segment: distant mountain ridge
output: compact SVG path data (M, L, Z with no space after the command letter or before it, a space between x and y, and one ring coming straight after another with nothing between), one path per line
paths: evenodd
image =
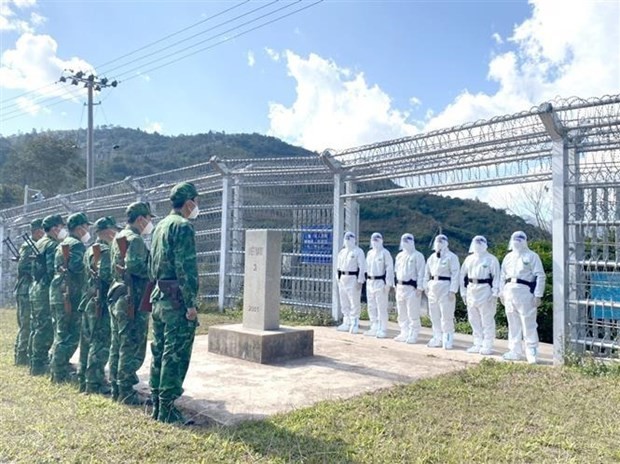
M291 145L274 137L257 134L229 134L211 131L203 134L170 136L114 126L103 126L96 129L94 135L94 151L97 163L96 180L98 185L121 180L129 175L142 176L208 161L214 154L223 159L240 159L306 156L318 156L315 152ZM401 233L409 232L415 233L418 248L427 255L429 242L440 231L446 234L451 242L451 248L462 256L466 254L472 237L478 234L485 235L491 244L505 243L513 230L523 230L533 238L548 238L548 234L528 224L520 217L509 215L482 202L427 194L414 194L406 196L368 200L360 203L360 243L365 249L371 233L377 231L384 233L386 246L396 253ZM42 189L47 197L85 188L85 130L33 132L0 138L0 209L21 204L25 184ZM42 157L46 157L45 170L36 165Z

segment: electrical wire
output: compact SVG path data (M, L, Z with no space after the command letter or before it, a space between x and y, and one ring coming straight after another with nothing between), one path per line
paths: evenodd
M251 14L268 7L278 2L280 0L274 0L271 2L261 6L243 14L230 19L209 28L205 30L173 43L155 51L147 54L135 59L130 63L121 64L115 67L102 72L104 74L108 74L118 69L137 62L160 53L176 46L184 43L229 23L236 21L236 20ZM254 19L257 20L261 18L261 17ZM193 45L188 48L194 47ZM298 2L302 0L297 0Z
M175 58L160 65L149 68L141 72L141 74L154 71L220 45L293 15L325 1L319 0L312 3L228 37L213 44L179 56L179 51L173 52L133 68L120 74L117 79L131 74L145 66L154 65L174 56ZM299 0L290 3L219 33L185 47L184 50L189 50L212 40L250 25L300 3L303 0ZM251 0L247 0L173 33L106 63L110 64L157 44L235 9ZM272 5L280 0L274 0L268 4L221 23L208 29L143 56L132 60L131 65L135 62L157 54L204 34L217 28ZM0 120L4 122L26 115L20 107L18 102L6 106L2 109L17 107L0 115ZM45 103L42 108L54 106L67 100L62 96L45 97L39 100L35 99L30 103L41 105ZM127 81L139 77L138 73L123 79ZM111 69L118 69L130 64L128 63ZM58 82L39 88L41 89L57 84ZM19 95L6 100L11 100L21 97ZM66 94L75 96L64 88ZM36 89L23 94L33 93L39 89Z

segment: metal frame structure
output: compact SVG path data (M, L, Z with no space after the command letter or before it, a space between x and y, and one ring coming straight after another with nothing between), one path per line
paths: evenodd
M331 309L334 320L339 317L335 259L344 230L359 231L359 201L371 198L499 186L552 180L553 192L554 360L561 364L566 349L604 356L615 355L620 345L620 197L620 95L585 100L581 99L557 100L523 112L409 137L338 151L326 151L318 157L272 158L224 161L216 159L198 165L111 184L10 209L0 211L0 238L23 233L31 219L62 211L83 211L94 217L112 215L122 222L126 205L139 199L150 201L159 215L166 214L168 192L173 184L184 179L195 182L200 193L201 213L196 223L202 297L221 308L237 304L242 296L244 233L248 228L274 228L284 232L282 302L298 308ZM0 305L7 303L15 268L0 249Z

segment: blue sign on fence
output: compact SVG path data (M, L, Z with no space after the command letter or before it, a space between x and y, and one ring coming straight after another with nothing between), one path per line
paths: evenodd
M330 226L312 226L304 229L302 233L302 239L301 254L302 252L301 262L305 264L330 264L332 261L332 230Z
M609 302L620 303L620 274L609 272L591 272L591 299L598 300L602 303ZM597 305L593 308L592 317L596 319L605 319L620 320L620 309L612 308L603 304Z

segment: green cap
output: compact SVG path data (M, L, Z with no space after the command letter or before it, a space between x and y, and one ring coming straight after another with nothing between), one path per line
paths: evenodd
M43 219L39 218L35 218L30 224L31 232L33 232L35 231L43 228Z
M88 219L85 213L80 212L72 214L68 217L67 224L68 230L72 230L79 226L84 225L93 225Z
M44 230L47 231L51 230L54 227L58 225L64 225L64 221L61 216L62 215L56 214L55 215L51 215L47 216L43 219L42 224Z
M188 200L192 200L198 196L198 193L193 183L187 182L181 182L173 187L171 191L170 198L172 202L177 204L181 204Z
M102 217L96 220L94 224L96 232L100 232L109 229L115 229L120 231L121 227L117 225L115 218L110 216Z
M129 222L133 222L140 216L147 216L156 217L156 215L152 213L149 203L143 202L134 202L129 205L126 210L127 217Z

